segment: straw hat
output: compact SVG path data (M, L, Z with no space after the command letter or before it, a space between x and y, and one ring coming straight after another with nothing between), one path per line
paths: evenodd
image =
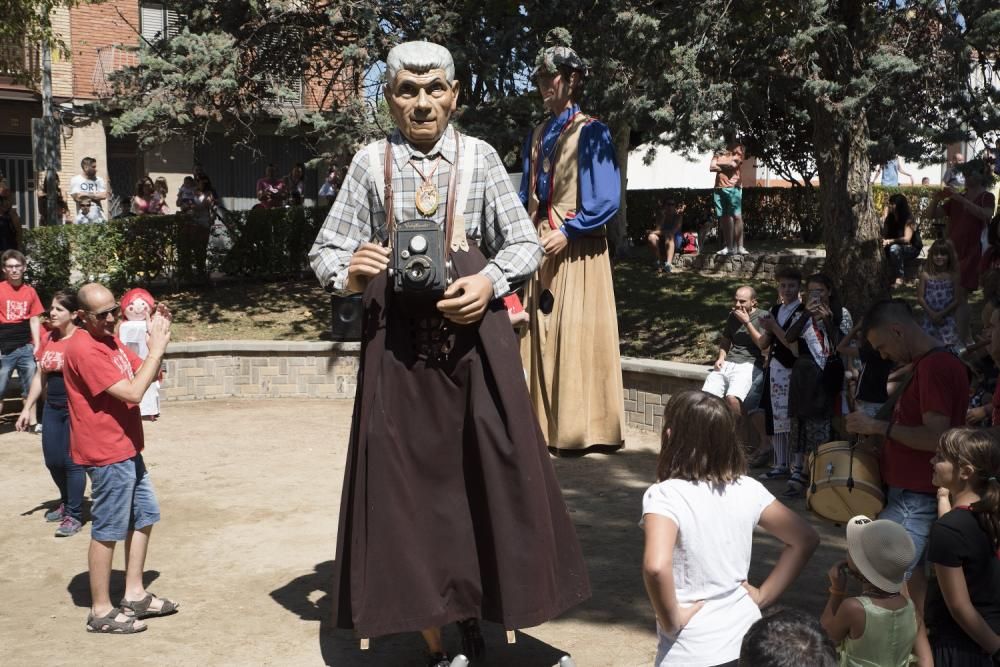
M851 519L847 524L846 535L848 552L856 568L871 584L887 592L896 593L901 590L906 570L914 559L915 549L912 540L900 524L887 520L879 520L873 521L862 514Z

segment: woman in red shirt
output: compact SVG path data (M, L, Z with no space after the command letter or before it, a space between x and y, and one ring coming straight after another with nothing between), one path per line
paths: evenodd
M68 537L76 534L82 528L82 505L86 482L86 476L83 467L73 462L70 453L68 404L63 375L63 355L67 342L77 329L74 316L79 307L75 291L63 290L53 296L49 314L50 331L43 336L42 342L35 354L38 371L34 377L22 411L16 423L17 431L28 430L30 417L44 389L46 396L42 421L42 446L45 463L60 493L60 506L44 516L48 522L61 522L55 533L55 537Z
M959 257L961 283L967 294L972 294L979 286L979 272L983 251L982 245L983 233L994 214L995 198L987 188L992 182L992 173L985 172L986 166L981 160L967 162L963 170L966 180L966 189L961 194L945 186L935 197L929 216L936 219L946 215L948 219L947 236L954 244ZM970 311L966 305L955 311L960 337L965 344L971 342L970 323Z

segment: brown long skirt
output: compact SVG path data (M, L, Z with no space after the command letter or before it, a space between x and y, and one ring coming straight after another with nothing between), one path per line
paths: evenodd
M590 597L590 588L582 553L563 500L524 383L516 338L501 302L494 302L479 325L440 327L441 319L433 303L415 304L411 298L394 294L383 275L370 284L364 296L365 316L361 367L342 496L334 581L334 623L366 637L418 630L476 616L509 628L529 627L545 622ZM486 261L475 247L452 255L460 276L477 272Z
M532 319L521 341L521 358L527 373L531 398L549 446L558 450L581 450L595 446L623 446L624 401L616 308L607 242L603 236L588 236L571 241L560 255L546 258L526 289L525 307Z

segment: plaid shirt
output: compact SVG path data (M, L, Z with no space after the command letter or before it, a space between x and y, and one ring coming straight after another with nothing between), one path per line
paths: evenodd
M469 153L470 142L464 140L462 160L475 159L475 167L464 214L467 237L479 247L490 260L481 273L491 281L495 297L502 297L527 280L538 267L542 253L536 230L511 183L495 149L482 141L474 142L478 149L473 156ZM342 294L345 289L350 258L363 242L387 242L386 215L373 179L384 179L384 173L371 174L367 149L355 155L342 187L309 254L311 265L321 283ZM454 135L449 126L433 148L425 154L416 149L396 130L388 139L392 145L395 220L400 221L425 217L415 209L415 194L423 179L410 162L416 163L424 174L428 174L438 156L442 157L432 178L440 194L440 204L432 219L444 226L449 179L456 156ZM385 139L377 142L379 156L385 155Z

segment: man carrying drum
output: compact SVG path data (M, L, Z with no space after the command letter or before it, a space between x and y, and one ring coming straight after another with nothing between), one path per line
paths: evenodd
M969 378L965 366L936 339L925 333L905 301L887 300L875 304L864 318L863 335L881 356L902 365L912 365L912 370L903 383L890 420L879 420L857 410L846 416L846 429L854 434L884 436L880 459L882 480L888 489L886 507L878 516L901 524L914 542L916 555L907 572L908 588L918 612L922 614L927 582L921 566L931 526L937 517L936 489L931 481L933 469L930 462L937 448L940 436L949 429L964 424L969 392Z

